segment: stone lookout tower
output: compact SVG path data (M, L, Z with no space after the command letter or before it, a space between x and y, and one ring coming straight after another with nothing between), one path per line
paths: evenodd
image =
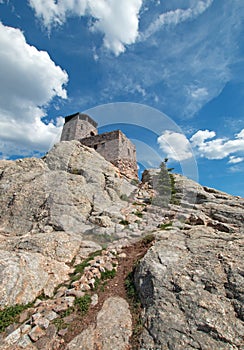
M79 140L83 144L94 149L108 161L115 165L119 169L121 173L129 178L134 179L138 179L136 156L136 149L134 144L119 130L98 134L97 128L97 124L90 116L78 112L74 114L65 117L65 122L61 137L61 141Z

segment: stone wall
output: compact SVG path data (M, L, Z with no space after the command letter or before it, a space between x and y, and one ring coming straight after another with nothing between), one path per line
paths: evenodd
M84 114L83 114L78 113L71 116L66 117L65 120L61 137L61 141L79 140L79 139L87 137L94 135L97 135L96 123L88 116Z
M136 151L135 147L132 143L119 129L115 131L109 132L98 135L91 137L85 138L80 140L82 144L93 148L107 160L111 162L120 169L121 173L125 175L130 178L138 178L137 172Z

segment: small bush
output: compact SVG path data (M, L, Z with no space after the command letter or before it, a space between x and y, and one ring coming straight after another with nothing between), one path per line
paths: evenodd
M127 195L125 194L121 194L120 197L121 200L125 201L129 201L129 199Z
M127 226L129 225L129 221L125 220L121 220L119 223L119 224Z
M91 296L88 294L86 294L82 297L76 298L75 300L75 304L78 308L82 315L85 315L87 312L90 306L91 302Z
M148 204L152 204L153 199L150 197L151 198L146 198L142 201L146 204L143 205Z
M142 212L138 211L132 213L140 218L144 217L143 216Z

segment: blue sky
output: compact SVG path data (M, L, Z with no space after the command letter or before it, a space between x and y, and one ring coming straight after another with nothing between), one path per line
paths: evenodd
M79 111L86 111L98 121L102 132L118 126L137 144L139 163L144 167L157 167L162 158L168 157L170 165L177 171L198 180L201 184L244 197L244 64L243 60L244 48L244 4L243 0L224 1L219 0L114 0L0 0L0 158L7 159L29 156L39 156L48 150L53 143L58 141L64 116Z

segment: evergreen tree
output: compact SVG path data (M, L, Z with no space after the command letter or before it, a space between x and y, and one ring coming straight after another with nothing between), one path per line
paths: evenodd
M167 207L168 205L171 201L172 189L171 182L171 178L168 170L166 166L166 164L168 160L169 159L165 158L164 162L161 163L160 167L160 171L158 175L153 179L153 187L156 192L156 196L153 199L152 204L162 207Z

